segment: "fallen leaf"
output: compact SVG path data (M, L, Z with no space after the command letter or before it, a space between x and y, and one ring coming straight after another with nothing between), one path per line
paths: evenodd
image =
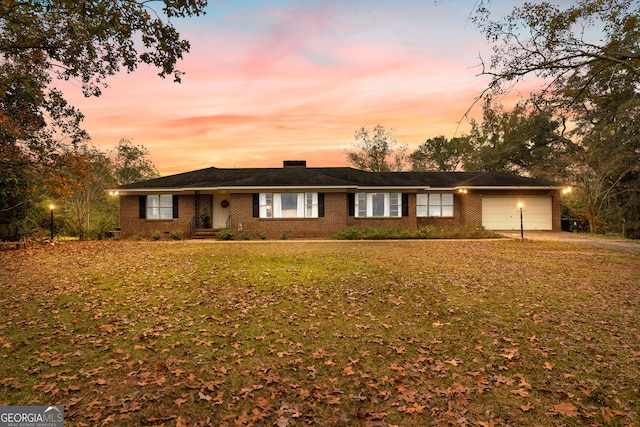
M528 401L526 405L521 405L520 408L523 412L528 412L532 409L535 408L531 405L530 401L529 403Z
M348 376L354 375L355 373L355 372L351 366L347 366L343 371L344 374Z
M553 406L553 408L556 413L567 416L576 416L578 415L578 411L576 407L570 403L566 402L564 402Z
M208 395L201 392L200 391L198 395L200 400L202 400L211 401L212 397Z
M407 413L423 413L424 409L428 406L424 405L420 405L417 403L413 403L415 404L412 407L408 407L406 410Z
M511 393L514 394L524 397L528 397L530 393L523 389L519 389L517 390L511 390Z
M506 349L502 354L501 352L500 356L509 360L511 360L515 358L518 354L519 352L517 348L512 348L514 349Z

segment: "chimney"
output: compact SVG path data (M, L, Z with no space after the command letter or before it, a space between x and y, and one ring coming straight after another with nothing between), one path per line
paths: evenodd
M283 163L283 168L306 168L306 160L285 160Z

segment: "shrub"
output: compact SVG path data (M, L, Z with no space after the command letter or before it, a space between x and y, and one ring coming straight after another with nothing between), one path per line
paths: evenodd
M243 231L238 232L236 236L234 237L238 240L251 240L252 236L252 232L248 231L243 230Z
M161 232L156 230L152 234L152 238L157 241L157 240L161 240L164 236L165 235Z
M468 226L438 227L429 225L412 232L404 228L367 228L359 229L354 227L350 227L341 232L331 235L330 238L341 240L367 240L406 239L462 239L497 238L499 235L482 227Z
M216 233L216 238L220 240L233 240L235 236L235 234L234 230L230 229L224 229Z
M280 237L281 240L288 240L291 236L292 232L290 231L283 231Z
M182 240L183 238L183 231L181 230L176 230L170 233L170 235L171 239L176 240Z

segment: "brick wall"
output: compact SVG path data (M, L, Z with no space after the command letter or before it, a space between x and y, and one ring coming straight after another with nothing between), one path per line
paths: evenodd
M550 195L552 198L552 231L561 231L561 218L560 191L556 190L551 190L542 192L534 190L505 190L501 191L497 190L468 190L467 194L456 194L456 198L460 200L460 224L478 226L482 225L482 196L533 196Z
M347 219L347 198L345 193L335 193L325 192L325 216L318 218L304 218L298 219L286 218L253 218L253 195L249 193L244 194L232 193L230 202L232 227L237 230L241 222L243 230L263 233L270 239L280 239L284 232L289 232L291 238L310 237L325 237L330 234L344 230Z
M360 228L404 228L412 231L417 229L416 210L416 194L408 194L408 216L387 218L372 218L350 217L346 217L346 226ZM345 203L346 205L346 195L344 195Z
M194 216L194 211L195 201L193 195L182 195L178 197L178 210L179 218L162 220L139 219L139 196L135 195L133 196L120 196L120 218L121 236L125 238L137 236L144 237L150 237L157 231L162 233L169 234L178 230L182 231L185 238L189 238L190 228L190 223Z
M231 222L231 227L236 230L241 223L243 230L264 234L269 239L280 239L284 232L289 232L291 238L325 237L351 226L360 228L371 227L400 227L413 230L425 225L447 226L466 225L478 226L482 225L482 197L486 195L535 195L548 194L552 196L553 221L553 231L559 231L561 227L560 220L560 191L542 192L533 190L527 191L500 191L470 190L465 194L455 193L454 198L454 218L416 218L416 194L409 194L409 216L394 218L357 218L348 216L348 203L346 194L325 192L325 216L320 218L290 219L279 219L253 218L253 201L251 193L236 193L229 195ZM185 237L189 237L190 225L194 215L195 199L193 195L182 195L178 197L179 209L179 218L168 220L153 220L139 219L139 196L121 196L120 224L123 238L136 236L149 237L157 231L167 234L181 229Z

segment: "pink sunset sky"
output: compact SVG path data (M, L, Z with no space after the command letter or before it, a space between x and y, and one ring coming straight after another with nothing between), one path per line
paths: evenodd
M475 1L300 1L265 1L209 2L206 16L175 22L182 35L192 43L191 51L178 66L186 73L180 85L159 77L155 69L142 67L132 74L120 74L108 80L109 86L100 98L82 98L78 84L64 87L67 98L86 115L84 126L92 137L91 144L103 150L113 149L121 138L127 138L149 150L152 160L162 175L210 167L279 167L285 159L303 159L312 167L347 165L344 152L352 147L355 129L381 124L394 130L396 139L414 149L428 138L443 135L449 138L468 130L469 124L462 117L489 80L479 75L479 54L488 62L492 48L469 20ZM501 5L502 13L512 7ZM473 112L478 119L480 108Z

